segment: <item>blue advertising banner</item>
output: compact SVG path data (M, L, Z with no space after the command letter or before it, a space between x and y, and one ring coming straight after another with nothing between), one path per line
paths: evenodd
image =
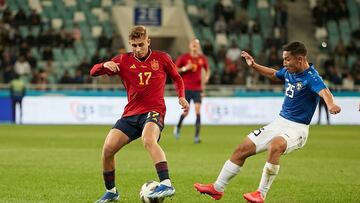
M144 25L157 26L161 26L162 20L162 9L159 7L135 7L134 14L134 24L137 25Z
M0 96L0 123L3 122L11 122L12 120L12 108L11 99L9 98L1 98Z

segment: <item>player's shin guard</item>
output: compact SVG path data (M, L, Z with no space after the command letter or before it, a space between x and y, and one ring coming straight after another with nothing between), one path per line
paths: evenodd
M241 168L241 167L235 164L229 160L227 160L223 166L223 167L215 183L214 184L215 189L220 192L223 192L226 186L232 178L238 174Z
M266 162L264 167L263 170L262 177L259 186L258 191L260 191L262 195L262 196L265 200L266 195L270 188L275 178L279 171L280 165L276 165Z

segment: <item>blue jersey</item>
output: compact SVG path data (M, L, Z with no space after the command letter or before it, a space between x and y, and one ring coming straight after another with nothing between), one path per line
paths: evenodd
M313 66L313 64L310 64L310 67L301 73L289 73L285 67L276 72L276 77L286 82L285 83L285 96L280 115L286 119L299 123L308 124L310 123L320 98L318 94L322 89L326 88L326 86L321 78L318 73Z

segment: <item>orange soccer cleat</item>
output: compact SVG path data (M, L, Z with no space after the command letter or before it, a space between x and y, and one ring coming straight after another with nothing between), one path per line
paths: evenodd
M194 186L196 190L202 194L206 194L210 196L211 196L212 199L216 200L220 200L224 194L224 192L219 192L215 189L213 184L205 184L195 183Z
M260 191L254 191L256 192L247 193L243 195L244 199L245 199L251 203L264 203L264 199L261 194Z

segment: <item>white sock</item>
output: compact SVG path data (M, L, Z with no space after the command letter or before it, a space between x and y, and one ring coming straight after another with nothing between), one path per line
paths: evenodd
M264 166L261 180L259 186L258 190L261 192L263 198L265 199L266 195L270 188L275 178L279 171L280 165L276 165L266 162Z
M170 179L166 179L162 181L161 180L161 184L171 187L169 186L172 186Z
M113 189L107 190L107 192L116 193L117 192L116 187L111 188Z
M238 174L241 168L241 167L235 164L229 160L227 160L223 166L223 167L215 183L214 182L214 187L217 191L222 192L223 192L226 186L231 179Z

